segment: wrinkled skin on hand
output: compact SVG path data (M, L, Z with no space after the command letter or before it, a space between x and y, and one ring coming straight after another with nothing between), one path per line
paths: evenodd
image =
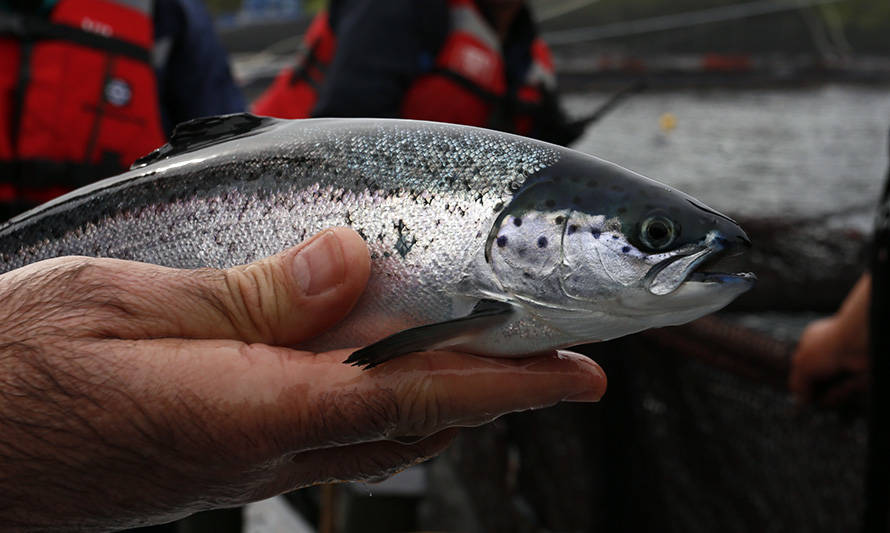
M0 276L0 494L0 525L23 530L107 530L169 521L203 509L240 504L322 482L383 477L441 452L454 437L454 427L479 425L507 412L551 405L562 400L597 401L605 389L605 376L595 363L569 352L519 360L498 360L445 352L414 354L367 372L341 363L351 350L315 354L287 348L315 335L348 314L369 276L368 252L362 240L349 229L326 231L297 247L256 263L227 270L179 270L109 259L61 258L38 263Z

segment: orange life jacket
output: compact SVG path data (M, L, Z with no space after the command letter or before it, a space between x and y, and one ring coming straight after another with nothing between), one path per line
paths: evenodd
M0 204L34 205L77 187L128 168L131 163L164 143L156 78L150 59L154 38L151 0L59 0L47 18L0 12Z
M473 0L449 0L450 31L437 55L434 68L416 79L406 92L402 102L400 115L404 118L420 119L480 126L492 126L494 115L508 99L506 74L498 36L477 8ZM326 71L336 51L336 37L328 21L327 12L318 15L305 35L296 66L282 71L271 86L254 104L253 111L258 114L289 118L305 118L310 116ZM526 135L532 130L534 109L543 97L542 91L554 91L556 82L551 55L545 43L536 37L531 46L531 63L525 79L513 96L511 117L514 123L503 128Z

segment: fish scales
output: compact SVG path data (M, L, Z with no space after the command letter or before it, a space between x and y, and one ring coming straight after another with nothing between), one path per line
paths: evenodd
M58 255L83 255L127 259L180 268L227 267L250 262L281 251L328 227L351 226L367 241L373 262L367 290L346 320L305 346L314 349L331 349L379 342L353 355L357 363L371 366L408 351L446 347L499 356L525 355L572 344L610 338L650 327L689 320L723 306L749 285L750 277L694 273L703 257L737 248L748 240L734 222L673 189L596 158L526 138L476 128L403 120L349 119L278 120L242 114L194 121L178 127L171 141L128 172L65 195L0 227L0 273Z
M275 149L252 150L246 138L226 153L214 155L201 167L177 173L177 167L136 169L116 180L127 188L125 195L114 185L98 189L95 197L85 202L76 197L28 220L29 230L18 229L15 242L6 237L11 229L0 230L0 273L43 259L65 255L83 255L127 259L180 268L225 267L247 263L285 249L328 227L351 226L366 239L373 259L369 286L352 314L349 327L335 328L315 344L331 346L327 339L339 339L344 346L354 346L413 325L437 321L452 317L452 300L441 288L454 286L499 203L509 200L511 184L520 185L527 176L557 159L555 152L544 145L503 138L482 130L446 131L432 124L405 130L379 121L332 122L322 120L293 125L269 141ZM189 155L194 159L204 158L206 149ZM275 155L280 151L288 153L287 159Z

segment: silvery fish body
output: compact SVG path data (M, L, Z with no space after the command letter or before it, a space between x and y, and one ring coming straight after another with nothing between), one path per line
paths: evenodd
M194 121L180 126L169 144L140 161L131 171L75 191L16 218L0 228L0 273L58 255L83 255L126 259L184 268L234 266L274 254L328 227L351 226L368 241L373 269L367 290L347 320L305 346L319 350L375 344L352 360L370 366L407 351L449 347L495 356L527 355L556 347L612 338L651 327L685 322L722 307L751 285L751 276L695 274L695 268L709 256L735 252L749 243L735 223L684 194L605 161L550 144L484 129L415 121L368 119L321 119L288 121L241 114Z

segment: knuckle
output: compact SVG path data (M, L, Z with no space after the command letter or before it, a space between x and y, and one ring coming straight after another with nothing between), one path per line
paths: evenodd
M399 402L391 391L384 389L370 391L334 391L321 395L315 409L306 414L302 422L295 426L306 431L304 439L311 445L334 446L351 444L357 441L377 438L384 439L393 435L398 431L401 412Z
M271 269L264 265L251 265L246 268L223 271L227 300L223 308L224 313L235 329L247 340L267 339L272 336L275 321L280 303L280 297L276 288L275 277Z
M448 422L443 415L445 411L443 407L444 399L436 384L436 380L427 373L422 373L419 377L405 384L401 392L401 408L402 416L399 422L399 433L403 435L429 435Z
M391 435L397 430L401 416L401 409L398 401L392 391L385 389L379 389L370 394L354 393L346 396L346 405L358 408L354 411L358 416L355 422L369 428L371 433L385 438Z

